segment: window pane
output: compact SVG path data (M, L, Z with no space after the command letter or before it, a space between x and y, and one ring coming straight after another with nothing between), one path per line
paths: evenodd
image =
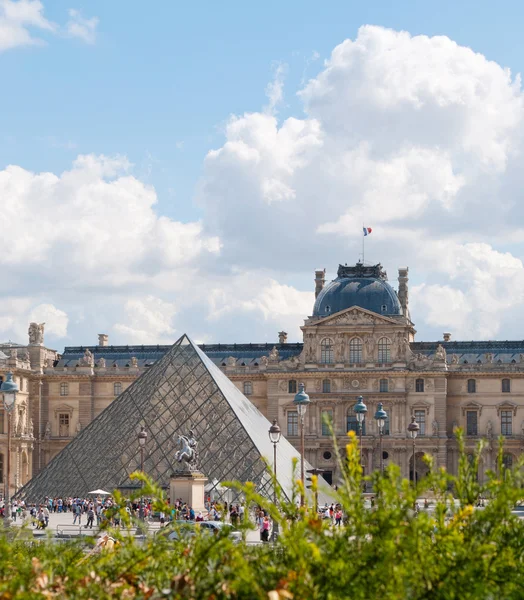
M298 436L298 412L294 411L287 412L287 436Z
M425 410L415 410L414 412L415 420L418 424L420 429L418 435L420 436L424 436L425 434L425 428L426 414Z
M60 386L60 395L63 396L67 396L68 394L68 384L66 383L61 383Z
M295 380L290 380L288 384L288 393L296 393L297 391L297 381Z
M416 392L424 392L424 379L420 379L420 378L416 380Z
M114 383L114 395L117 396L121 394L122 390L122 384L118 382L116 383Z
M380 392L388 392L388 380L386 379L381 379L380 382Z
M469 379L468 382L468 393L475 393L476 391L476 381L473 379Z
M321 363L333 363L333 341L327 337L326 339L322 340L321 345Z
M325 379L324 381L323 379L323 393L330 393L331 391L331 383L329 379Z
M5 432L5 424L4 426L5 418L5 413L3 409L1 410L0 411L0 434L4 434Z
M478 436L478 415L477 411L467 411L466 415L467 423L466 432L468 436Z
M350 409L347 416L347 432L354 431L360 434L358 421L355 413ZM365 435L365 420L362 424L362 434Z
M326 436L330 435L330 431L329 426L326 422L326 420L330 422L332 425L333 421L333 412L331 409L327 409L322 411L322 436Z
M251 395L252 393L252 383L250 382L244 382L244 394L247 395Z
M512 411L501 411L501 434L507 436L512 435Z
M390 343L389 339L385 338L380 338L378 345L378 363L390 363Z
M513 464L513 455L511 454L504 454L503 457L503 466L506 468L512 468Z
M502 382L502 392L509 393L510 391L510 380L508 379L503 379Z
M358 338L353 338L350 342L350 363L362 363L362 341Z

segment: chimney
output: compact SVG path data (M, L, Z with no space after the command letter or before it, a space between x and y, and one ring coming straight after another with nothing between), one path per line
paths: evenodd
M398 293L399 300L401 305L404 316L407 317L409 316L409 311L408 306L409 302L408 293L408 267L403 268L399 268L398 273L399 273L398 280L399 284Z
M445 333L447 332L443 333L443 338L444 342L449 342L451 339L451 333Z
M286 344L287 342L287 336L288 336L287 332L283 331L282 331L278 333L279 340L279 344Z
M325 268L322 270L315 270L315 298L317 298L319 294L322 290L324 286L325 282L325 276L326 270Z
M98 334L98 346L103 347L107 347L108 345L108 335L106 334Z

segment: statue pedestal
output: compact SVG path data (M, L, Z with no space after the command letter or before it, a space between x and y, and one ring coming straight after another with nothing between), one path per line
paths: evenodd
M186 503L197 512L206 510L205 505L205 486L208 480L201 472L188 472L174 473L170 480L170 501L173 506L178 498Z

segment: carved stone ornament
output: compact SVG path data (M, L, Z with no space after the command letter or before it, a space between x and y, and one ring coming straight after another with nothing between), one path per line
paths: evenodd
M29 326L28 332L29 340L29 344L35 345L39 344L43 344L44 340L44 329L45 323L37 324L39 323L32 322Z
M414 388L414 380L412 379L408 379L406 384L406 388L408 391L412 391Z
M275 345L271 350L269 354L269 361L271 362L275 362L279 360L279 352Z
M376 320L374 317L356 309L355 309L333 318L329 320L331 324L340 325L372 324L376 322Z
M134 368L138 368L138 361L137 357L131 357L130 362L130 367Z
M484 358L485 358L485 362L489 364L493 363L494 356L493 353L485 353Z
M86 366L90 367L94 366L94 359L93 355L90 350L87 347L86 349L83 356L80 361L80 366Z
M226 360L227 367L228 366L235 366L236 364L236 358L231 356L229 356Z
M285 392L287 392L288 388L288 382L286 381L280 381L279 383L279 387L280 391Z
M493 436L493 425L491 420L488 420L486 428L486 435L488 438L492 438Z
M437 421L435 420L433 420L432 425L432 435L434 436L438 436L439 430L439 426Z
M354 389L358 389L360 386L360 381L357 379L353 379L351 382L351 387Z
M99 368L105 368L106 366L106 362L105 358L101 357L96 363Z
M459 356L457 354L453 354L451 358L451 363L455 365L457 365L459 362Z
M260 364L264 365L262 366L267 366L268 362L268 357L266 356L262 356L260 359Z
M49 421L47 421L46 424L45 428L44 437L45 439L49 439L51 436L51 425Z
M366 352L366 356L368 360L372 361L374 356L375 341L372 336L369 335L365 337L364 345Z
M434 355L434 360L437 361L446 361L446 351L444 347L440 344L438 344L437 348Z
M27 349L23 349L20 354L19 356L20 360L28 362L30 359L29 353Z

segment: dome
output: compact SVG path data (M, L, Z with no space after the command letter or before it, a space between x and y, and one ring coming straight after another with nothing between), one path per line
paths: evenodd
M379 314L394 316L403 315L402 309L397 294L387 282L387 276L381 265L365 266L360 262L351 267L340 265L338 271L337 278L323 288L316 300L313 311L313 316L324 317L341 311L353 306L357 306Z

